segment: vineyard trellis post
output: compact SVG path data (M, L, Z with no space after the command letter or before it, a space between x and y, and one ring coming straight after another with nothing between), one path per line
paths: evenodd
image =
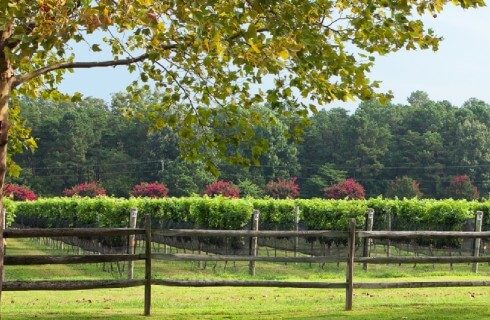
M258 237L251 237L250 244L250 250L249 254L252 256L257 256L258 252ZM252 221L252 226L251 230L254 231L258 231L259 229L259 220L260 214L259 210L253 210ZM250 261L249 264L249 274L253 276L255 276L256 272L256 262L254 261Z
M475 223L475 232L480 232L482 231L483 213L482 211L478 211L476 212ZM481 238L475 238L474 241L474 248L473 255L474 257L478 257L480 252L481 240ZM472 268L473 272L477 273L478 271L478 262L474 262Z
M365 230L367 231L371 231L373 230L374 210L375 209L369 208L367 213L367 217L365 226ZM365 239L364 237L363 250L363 257L369 257L370 255L370 248L372 241L371 239L366 237ZM368 263L364 261L363 266L363 270L368 270Z
M130 211L129 229L130 228L136 228L137 222L138 209L133 207ZM134 254L135 252L135 242L136 238L134 234L130 234L128 238L128 254ZM134 275L134 261L128 261L128 278L129 280L133 279Z
M295 206L294 212L295 216L294 225L294 231L299 231L300 210L299 206ZM294 238L294 257L297 257L297 253L299 244L299 238L300 237L296 236Z
M388 222L387 223L387 229L388 231L392 231L392 217L393 219L391 212L387 215ZM386 241L387 245L386 253L387 257L390 257L391 253L391 239L387 239Z

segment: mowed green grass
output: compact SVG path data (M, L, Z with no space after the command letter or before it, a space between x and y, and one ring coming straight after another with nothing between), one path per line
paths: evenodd
M157 319L490 319L490 287L401 289L355 289L354 311L344 312L345 291L341 289L292 289L270 288L189 288L152 286L152 318ZM52 291L2 292L1 319L134 319L143 318L143 287L135 288L90 290L57 292ZM363 271L360 265L356 265L355 281L490 280L490 268L488 264L481 264L479 275L471 273L469 264L459 264L451 270L448 265L418 265L414 269L413 265L371 265L368 272ZM198 268L196 263L153 261L154 276L158 278L199 279L234 279L249 280L253 278L247 275L248 267L246 263L219 263L208 263L206 268ZM107 279L122 278L117 272L103 272L101 265L52 265L48 266L6 266L6 276L8 280L49 279ZM257 263L257 279L329 281L340 282L345 280L345 269L343 265L329 264L325 265ZM60 254L63 252L42 245L35 241L10 239L8 245L7 254ZM142 278L143 265L138 263L135 269L136 277Z
M489 290L481 288L426 289L366 290L355 290L354 311L343 311L344 299L344 290L290 289L262 288L182 288L153 286L152 317L156 319L348 319L490 319ZM128 319L143 318L143 287L129 289L115 289L68 292L6 292L2 298L2 319Z

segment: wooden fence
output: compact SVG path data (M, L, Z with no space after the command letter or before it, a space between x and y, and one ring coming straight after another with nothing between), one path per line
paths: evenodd
M427 256L439 255L446 256L457 255L462 256L483 254L486 250L486 246L482 245L478 247L474 247L474 239L467 239L461 242L448 239L440 239L435 241L424 239L401 239L393 241L389 239L373 239L363 238L362 251L364 257L368 257L373 249L378 254L380 249L385 251L386 256L398 255L402 252L416 255ZM338 238L332 239L321 239L326 241L319 241L322 235L310 237L261 237L257 244L265 249L267 255L277 256L277 251L283 251L287 255L296 256L300 255L321 256L347 256L347 248L345 239ZM219 239L223 241L208 241L205 237L193 236L184 236L168 237L161 234L155 234L153 241L157 246L156 250L160 252L160 244L163 244L163 251L167 253L173 251L191 252L226 255L248 255L252 254L247 243L235 237ZM293 208L294 220L285 225L264 223L260 221L261 216L259 210L254 210L254 217L245 228L256 231L261 230L287 230L298 231L306 229L306 225L300 221L300 207ZM377 230L392 231L390 223L397 220L390 215L377 215L373 209L367 209L365 224L362 228L363 231L372 231L375 225ZM482 231L482 212L478 211L473 219L467 219L463 231ZM153 226L162 229L168 229L166 222L154 221ZM249 268L251 276L255 273L252 261ZM363 269L368 270L368 263L363 263ZM181 229L182 227L177 226L173 228ZM193 228L190 223L188 228Z
M356 263L367 264L431 263L473 263L490 262L490 256L417 256L355 257L355 242L363 240L368 243L373 239L413 239L426 237L433 238L450 237L472 239L490 238L490 231L478 232L418 231L356 231L356 220L351 220L348 231L257 231L255 227L251 230L204 230L194 229L152 230L150 218L145 216L145 228L89 228L69 229L65 228L53 229L7 229L0 233L0 237L11 238L52 237L74 236L78 237L101 236L128 236L139 235L143 237L145 245L145 254L137 254L133 252L124 254L73 255L57 256L3 256L3 250L0 250L0 264L13 265L70 264L145 260L145 279L66 281L8 281L3 284L3 291L50 290L74 290L104 288L120 288L138 286L144 286L144 315L150 315L152 285L197 287L221 286L303 288L340 288L346 291L345 310L352 310L353 290L357 288L379 289L384 288L458 287L465 286L490 286L490 281L452 281L430 282L366 282L354 282L354 268ZM255 261L280 262L346 262L347 267L345 281L332 283L328 282L252 281L218 280L192 280L152 279L151 259L179 261L249 261L251 269L255 269ZM185 236L216 237L251 237L250 255L220 255L151 253L152 235L158 234L168 237ZM347 257L309 256L277 257L259 256L257 249L258 237L320 237L346 239L348 244ZM2 289L2 285L0 281L0 294ZM474 241L476 246L480 241Z

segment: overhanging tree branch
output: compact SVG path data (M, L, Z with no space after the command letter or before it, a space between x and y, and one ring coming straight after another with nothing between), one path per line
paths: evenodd
M55 70L64 69L89 68L104 67L127 65L133 64L145 60L149 58L149 54L146 53L139 56L127 58L128 59L112 60L102 61L80 62L63 62L57 63L35 70L31 72L16 76L12 84L12 88L32 79ZM227 38L226 40L231 41L243 35L243 31L241 31ZM176 48L178 44L169 44L162 47L162 50L167 50ZM259 32L265 32L269 30L265 28L261 28L256 31Z
M53 71L63 69L91 68L129 65L143 61L149 58L150 56L147 52L138 56L125 59L113 60L102 61L80 62L63 62L57 63L35 70L31 72L16 76L11 87L15 87L21 84L34 78ZM166 50L176 48L177 44L168 44L161 49Z
M58 63L41 68L28 73L23 74L16 77L13 83L13 87L17 86L24 82L28 81L34 78L55 70L64 69L87 68L105 67L114 66L129 65L135 63L140 62L147 59L149 55L145 53L139 56L132 58L116 60L84 62L64 62Z

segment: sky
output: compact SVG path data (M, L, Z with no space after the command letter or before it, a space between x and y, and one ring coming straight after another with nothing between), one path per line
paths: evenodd
M473 97L490 102L490 7L469 10L453 7L449 7L436 17L424 17L425 24L433 28L437 35L445 37L438 51L434 52L430 50L402 51L377 58L375 65L371 73L371 79L382 81L381 91L391 90L394 95L393 103L404 103L411 92L418 90L426 91L432 100L447 100L456 105L460 105L468 99ZM90 96L110 101L112 94L124 90L129 83L137 78L137 74L129 74L123 66L116 68L102 68L87 70L76 70L72 73L67 75L59 88L63 91L69 93L80 92L85 96ZM84 48L76 48L77 61L94 60L93 54ZM324 107L328 108L340 106L352 110L357 106L357 100L348 103L334 102ZM97 58L101 60L111 58L100 54Z

